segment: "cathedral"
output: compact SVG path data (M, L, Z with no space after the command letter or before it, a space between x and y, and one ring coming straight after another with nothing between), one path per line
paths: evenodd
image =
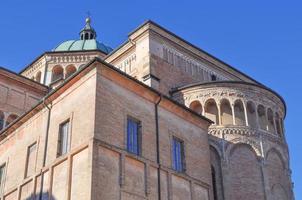
M285 135L284 120L286 116L286 104L283 98L276 92L233 67L150 20L129 33L127 40L117 48L113 49L100 41L89 16L77 39L64 41L51 50L40 55L18 73L0 67L0 200L294 200L288 149Z

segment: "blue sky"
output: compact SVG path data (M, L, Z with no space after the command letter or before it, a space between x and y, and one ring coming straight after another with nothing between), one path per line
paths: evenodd
M288 112L286 120L287 138L290 147L291 165L293 172L293 180L295 184L295 194L297 200L302 199L302 141L302 134L298 127L301 122L302 107L300 103L302 96L302 61L301 57L302 49L302 3L297 1L230 1L214 1L190 0L182 1L178 0L170 1L159 0L149 1L136 0L118 1L85 0L81 1L76 0L26 1L9 0L0 2L0 66L4 66L17 72L45 51L49 51L61 42L68 39L76 39L80 30L83 26L87 11L91 13L93 21L92 23L98 34L98 40L114 48L127 39L127 34L147 19L151 19L187 40L232 65L280 93L287 100Z

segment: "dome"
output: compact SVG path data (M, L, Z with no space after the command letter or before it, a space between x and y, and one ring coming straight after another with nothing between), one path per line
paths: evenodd
M99 42L95 39L83 40L79 39L81 40L69 40L64 42L60 44L54 49L53 50L54 52L67 51L77 51L94 50L99 50L107 54L108 54L113 50L111 47L107 46L102 43Z
M72 51L76 51L95 50L99 50L107 54L109 54L113 49L101 43L96 40L97 35L95 30L93 29L91 25L91 20L89 16L85 21L85 25L83 29L80 32L80 39L78 40L69 40L64 42L60 44L54 49L53 48L53 52Z

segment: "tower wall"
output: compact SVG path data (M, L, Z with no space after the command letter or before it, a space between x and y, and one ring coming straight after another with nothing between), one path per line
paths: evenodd
M218 200L223 199L227 200L238 199L293 199L289 163L288 151L283 124L286 110L282 99L275 93L266 88L257 85L239 82L212 82L214 83L200 84L181 89L174 94L174 98L196 111L210 118L215 122L209 129L209 139L212 151L211 156L211 163L216 173L216 182L212 184L216 189L216 195Z

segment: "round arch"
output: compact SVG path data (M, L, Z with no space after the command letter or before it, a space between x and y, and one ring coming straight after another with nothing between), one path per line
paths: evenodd
M6 126L7 126L17 119L19 116L15 114L10 114L7 118L6 122Z
M281 137L282 137L282 133L281 129L282 129L280 121L281 121L280 115L279 115L277 111L275 114L275 121L277 132L277 134Z
M257 128L257 120L256 111L256 107L254 103L250 101L248 101L247 104L246 108L247 112L248 123L250 127L255 128Z
M201 104L198 100L194 100L196 101L191 102L189 108L194 111L201 115L202 115L203 111L203 109Z
M70 76L74 73L75 73L77 69L76 68L74 65L68 65L65 69L66 73L65 74L65 78L71 77Z
M231 105L229 101L230 100L224 99L221 100L220 108L221 114L220 112L221 120L221 125L232 125L233 123L233 117Z
M266 114L265 107L262 105L258 105L257 111L258 117L259 122L258 122L261 129L264 130L268 130L268 126Z
M246 125L245 112L244 105L242 101L238 99L238 100L235 101L234 106L235 122L236 126L237 125L243 126Z
M205 116L214 122L215 125L219 125L219 121L218 108L216 103L214 99L211 99L207 100L204 107L205 111Z
M273 112L271 108L268 108L267 113L268 127L268 131L272 132L273 133L275 132L274 117L274 116Z
M51 81L53 82L64 78L64 71L62 66L58 65L56 65L56 66L52 68L52 76Z
M260 160L257 154L254 150L251 145L242 143L237 144L233 145L229 155L228 164L229 173L228 182L229 191L237 191L235 192L231 192L227 193L227 199L242 199L243 196L247 200L264 199L263 181L261 169ZM252 178L250 177L252 173Z
M38 71L36 74L35 78L36 82L42 83L41 82L41 71Z
M280 160L280 161L282 164L283 169L286 169L286 163L284 157L280 151L274 147L273 147L269 149L265 155L265 160L267 161L270 155L274 153L277 155Z

